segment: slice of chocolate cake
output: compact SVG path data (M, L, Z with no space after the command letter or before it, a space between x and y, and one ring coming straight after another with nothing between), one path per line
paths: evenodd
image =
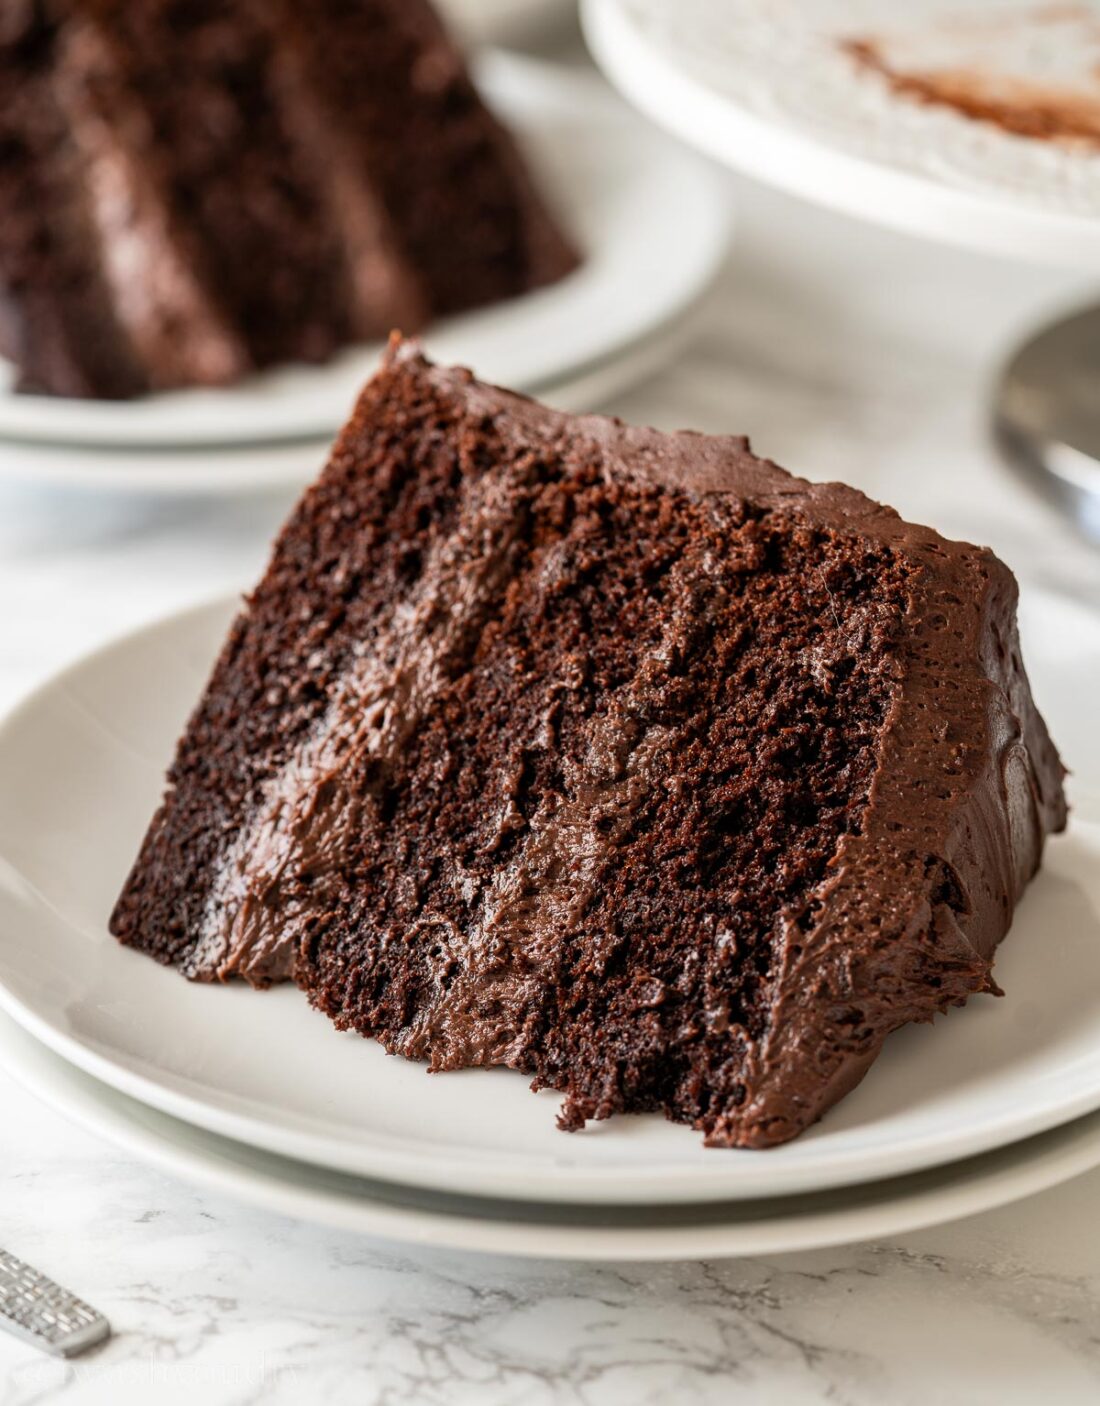
M237 621L172 765L169 790L111 920L117 937L196 979L293 980L333 1019L437 1070L504 1063L565 1094L564 1128L620 1111L656 1110L702 1130L713 1145L768 1146L802 1132L863 1076L889 1031L995 988L991 960L1050 832L1065 823L1060 762L1032 702L1016 639L1014 578L987 550L947 541L842 485L807 483L752 455L745 441L629 428L603 418L572 418L424 361L413 347L395 346L366 390L325 471L284 528L267 573Z
M575 255L540 201L513 141L479 99L460 56L425 0L44 0L16 0L0 7L0 352L17 364L21 389L74 396L124 397L156 389L231 382L256 369L287 361L320 362L348 343L384 337L395 324L415 330L435 317L507 298L560 278L576 264Z

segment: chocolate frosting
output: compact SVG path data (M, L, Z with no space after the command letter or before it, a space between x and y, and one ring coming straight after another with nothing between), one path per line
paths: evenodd
M817 896L814 927L806 934L794 925L786 932L769 1033L751 1055L750 1098L711 1133L712 1140L752 1145L778 1142L810 1123L860 1079L889 1031L981 990L993 991L992 956L1011 920L1013 906L1040 863L1044 833L1064 827L1063 767L1031 698L1015 627L1017 588L1010 571L989 551L944 539L843 484L810 484L753 455L746 439L660 433L593 417L568 422L515 396L469 383L470 410L513 420L521 437L588 437L600 447L609 474L629 475L696 493L733 494L764 510L790 514L881 542L925 568L916 576L907 617L907 665L880 743L879 764L860 833L843 837L828 880ZM880 920L900 899L906 902L903 941L879 942ZM862 1018L855 1028L845 1022L854 1005Z
M753 1034L717 984L686 1024L727 1042L739 1065L737 1097L689 1115L716 1145L767 1146L795 1136L862 1078L889 1031L983 992L996 992L991 962L1024 886L1038 868L1045 834L1065 825L1061 763L1032 701L1015 630L1015 579L989 551L944 539L843 485L808 483L753 455L745 439L661 433L597 417L570 417L425 361L414 346L395 344L335 449L331 468L286 532L287 543L314 517L398 404L431 397L456 415L461 435L489 425L508 465L470 478L456 519L432 538L411 589L388 595L326 689L324 707L295 746L223 823L198 915L168 952L150 927L148 894L172 860L174 796L158 817L113 919L113 931L201 980L240 975L258 985L292 976L329 1014L438 1069L504 1062L566 1091L566 1127L632 1104L610 1071L605 1093L550 1057L558 1036L546 1028L546 992L562 981L563 942L613 882L632 823L675 779L676 733L647 712L647 698L689 648L690 618L672 609L646 664L605 710L588 715L568 750L559 746L560 701L580 686L581 662L565 656L545 684L543 717L531 746L561 755L562 786L526 814L520 805L522 755L487 799L482 850L501 857L489 877L474 865L450 864L443 900L422 898L414 862L392 888L382 925L348 944L324 937L330 915L356 907L346 877L364 846L386 844L386 783L499 610L524 525L509 491L516 479L558 459L596 464L604 482L715 505L731 522L752 518L864 544L905 568L905 607L888 653L889 691L865 799L804 904L778 916L764 1018ZM427 973L390 1022L361 1013L363 945L372 971L412 954ZM847 612L832 655L823 649L813 666L826 679L840 655L855 659L881 651L884 625L870 604ZM275 576L271 574L234 630L211 689L214 698L232 675ZM671 995L636 953L638 1026ZM719 924L708 937L709 961L738 944Z
M885 544L923 569L915 574L906 619L905 666L880 743L878 768L859 833L843 836L828 879L815 898L815 923L808 933L792 922L784 935L771 1019L766 1036L750 1054L749 1097L711 1132L711 1141L757 1146L780 1142L808 1125L861 1079L890 1031L907 1022L925 1020L975 991L998 991L992 977L992 953L1008 929L1016 901L1039 866L1045 833L1065 828L1064 768L1032 698L1017 639L1015 577L989 550L943 538L843 484L807 482L752 454L747 439L661 433L593 416L568 422L518 397L470 383L471 409L513 420L521 436L586 436L600 447L608 471L702 494L732 494L765 511L784 513ZM881 941L882 916L903 917L902 940Z

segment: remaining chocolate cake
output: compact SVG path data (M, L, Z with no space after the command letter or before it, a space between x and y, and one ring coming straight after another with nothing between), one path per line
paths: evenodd
M324 360L344 344L386 335L395 324L412 330L441 315L506 298L563 276L576 263L573 253L543 208L510 138L478 99L461 59L424 0L13 0L0 4L0 352L17 364L22 389L72 396L126 397L155 389L230 382L274 362Z
M755 457L744 440L658 433L595 417L575 419L425 362L411 346L395 346L366 390L325 471L284 528L267 573L236 623L170 770L170 787L111 920L117 937L196 979L294 980L332 1020L441 1070L505 1063L564 1093L563 1127L623 1111L657 1110L702 1130L713 1145L770 1146L804 1130L863 1076L889 1031L995 988L991 960L1050 832L1065 823L1061 765L1030 696L1016 638L1014 578L989 551L945 540L840 484L808 484Z

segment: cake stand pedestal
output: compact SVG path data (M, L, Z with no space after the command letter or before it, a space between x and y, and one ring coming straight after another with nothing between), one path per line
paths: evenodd
M855 69L843 49L854 15L896 26L895 0L863 0L860 5L823 0L809 13L800 0L609 0L582 0L582 20L589 47L602 70L633 104L678 137L739 172L836 211L928 239L937 239L993 255L1100 274L1100 157L1095 152L1017 138L944 108L923 105L892 92L881 77ZM1079 529L1100 542L1100 305L1064 317L1033 335L1009 358L993 392L992 427L997 444L1010 464L1072 517ZM914 0L906 20L918 26L933 0ZM1053 32L1048 26L1043 41L1048 60Z
M1044 327L1019 348L1004 370L995 391L993 418L995 437L1006 459L1041 490L1071 514L1081 530L1100 542L1100 306L1094 306Z

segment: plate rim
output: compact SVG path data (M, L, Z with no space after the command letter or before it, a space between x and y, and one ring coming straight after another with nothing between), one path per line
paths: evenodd
M482 1217L460 1197L436 1197L454 1209L416 1205L416 1195L394 1202L321 1183L323 1169L252 1149L148 1107L79 1070L43 1045L8 1016L0 1017L0 1067L39 1102L84 1130L155 1168L207 1190L293 1219L406 1244L468 1252L562 1260L655 1262L702 1258L713 1259L808 1251L910 1233L1002 1207L1059 1185L1100 1166L1100 1112L1092 1114L1016 1144L889 1182L859 1186L852 1204L826 1209L813 1194L788 1198L792 1212L730 1223L717 1218L662 1226L655 1220L630 1227Z
M175 498L242 495L305 488L326 464L333 436L263 445L202 446L193 450L87 447L78 452L64 445L6 440L0 434L0 481L19 488ZM690 304L618 353L575 367L567 376L529 392L552 405L585 412L662 370L695 335L713 283L713 277Z
M924 1138L918 1146L897 1142L852 1166L855 1151L842 1149L824 1169L813 1161L781 1167L761 1161L759 1173L741 1176L740 1186L721 1170L722 1162L676 1173L680 1185L669 1187L670 1173L655 1174L644 1167L627 1180L621 1166L597 1168L527 1167L512 1163L507 1171L472 1159L450 1161L444 1170L427 1153L373 1148L363 1142L350 1149L337 1138L218 1106L192 1093L183 1092L98 1051L60 1027L10 989L0 971L0 1008L50 1050L101 1082L176 1119L281 1156L354 1175L373 1176L413 1186L501 1196L506 1199L625 1205L659 1201L667 1205L755 1199L765 1183L771 1195L802 1194L908 1174L993 1150L1044 1132L1100 1108L1100 1079L1085 1093L1051 1102L1024 1118L1008 1113L971 1126L967 1136ZM205 628L210 632L212 662L232 614L240 606L240 593L221 593L190 607L164 615L88 651L51 676L0 717L0 760L13 734L53 692L64 691L86 670L109 661L114 655L162 639L165 631ZM1057 604L1063 597L1037 587L1029 594ZM1100 833L1100 823L1084 818L1077 826ZM514 1184L522 1174L525 1190L517 1192ZM165 971L166 979L182 980L177 973ZM780 1171L781 1189L774 1181Z

